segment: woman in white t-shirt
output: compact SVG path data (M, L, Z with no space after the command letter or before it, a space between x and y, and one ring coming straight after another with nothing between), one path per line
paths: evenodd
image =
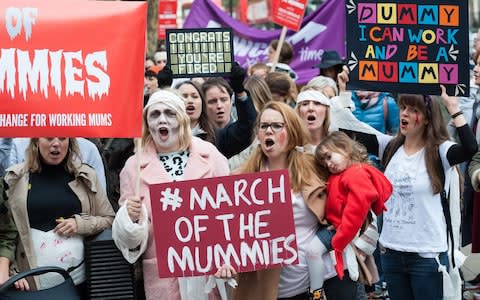
M393 193L386 205L387 209L383 216L383 227L379 241L384 250L382 254L382 266L391 300L419 299L439 300L443 298L443 281L437 260L444 265L449 265L447 253L447 224L442 208L441 193L444 189L442 182L442 172L439 168L439 159L443 167L443 172L448 179L456 164L469 160L475 154L477 147L474 136L459 107L459 99L446 95L445 87L441 86L442 92L441 98L451 116L460 139L459 145L450 141L440 110L439 104L428 96L404 94L400 95L398 103L400 111L400 129L396 137L383 135L371 136L364 134L355 133L356 139L366 145L369 152L384 158L385 174L393 186Z

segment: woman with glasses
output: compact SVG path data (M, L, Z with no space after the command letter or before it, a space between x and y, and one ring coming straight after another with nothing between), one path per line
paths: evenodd
M292 197L292 202L300 264L286 266L279 268L239 274L239 285L234 292L234 299L262 299L266 300L281 299L309 299L308 289L309 285L308 269L305 260L305 247L308 242L315 237L315 233L319 223L323 218L324 188L326 183L317 176L314 166L314 159L312 154L302 152L303 148L309 141L308 132L301 120L294 110L284 103L278 102L267 102L259 115L257 121L256 136L260 144L246 162L238 171L238 173L247 173L285 169L289 169Z

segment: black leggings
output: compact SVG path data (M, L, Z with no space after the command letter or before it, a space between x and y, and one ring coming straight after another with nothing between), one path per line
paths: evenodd
M358 283L351 280L348 273L348 270L345 270L344 277L342 281L336 276L324 282L324 290L328 300L356 300L357 296ZM278 298L277 300L309 300L309 293L303 293L292 297L284 298Z
M324 284L324 290L328 300L352 300L357 299L357 291L359 283L356 282L350 279L349 275L348 270L345 270L343 280L341 280L336 276L332 278L325 281Z

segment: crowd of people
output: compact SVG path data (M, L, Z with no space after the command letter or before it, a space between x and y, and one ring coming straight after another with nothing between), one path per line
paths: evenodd
M276 39L269 46L269 61L255 64L246 69L235 63L228 78L215 77L173 80L164 50L146 59L142 138L135 154L132 139L94 139L57 137L27 138L4 138L0 140L1 191L0 206L0 284L15 273L46 265L57 265L69 271L82 298L86 300L83 240L109 228L115 243L127 261L141 266L145 299L184 300L188 299L337 300L365 299L364 289L375 292L375 288L386 286L390 300L440 300L450 291L445 291L446 270L453 269L457 263L450 251L453 215L444 206L445 190L454 172L466 174L466 196L464 216L480 209L480 205L473 202L480 187L480 153L477 146L480 93L480 44L475 44L473 53L472 92L469 101L448 95L442 85L438 86L441 96L346 90L350 72L336 51L325 51L318 66L320 73L302 87L296 86L296 72L288 65L295 53L288 43L283 43L277 63L271 60L280 44ZM299 264L241 273L228 263L217 267L215 275L179 278L159 278L156 251L152 219L149 186L153 184L283 169L288 169ZM53 287L59 279L46 274L14 283L18 290L35 290ZM472 232L470 239L473 251L480 251L479 229L466 224L462 232ZM364 276L372 271L375 279L364 288ZM474 225L480 223L479 219L471 218Z

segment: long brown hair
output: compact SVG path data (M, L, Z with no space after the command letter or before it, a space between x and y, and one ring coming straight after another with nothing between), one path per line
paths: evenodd
M266 103L263 109L257 116L257 132L260 119L264 112L269 109L279 112L283 117L288 137L288 153L287 157L291 188L295 192L300 192L304 186L311 185L313 178L317 177L316 171L314 165L314 158L312 154L303 152L300 148L308 144L310 138L309 133L304 124L293 108L284 103L275 101ZM240 168L239 173L251 173L265 170L265 166L267 158L259 145L257 148Z
M41 173L42 169L41 156L39 149L39 138L31 138L30 142L25 151L26 166L29 172L34 173ZM78 169L81 164L79 147L76 138L69 138L69 142L66 156L63 163L66 171L71 174L76 174Z
M431 186L434 194L441 192L443 188L441 177L441 173L444 170L439 169L439 165L438 160L440 159L438 151L440 144L449 139L448 132L442 116L439 104L429 96L409 94L402 94L399 98L398 103L399 107L406 105L416 108L424 114L427 121L423 134L423 138L425 142L425 153L428 153L425 158L427 172L431 182ZM405 140L405 136L399 131L394 139L390 143L384 155L383 165L386 166L400 146L404 144Z

